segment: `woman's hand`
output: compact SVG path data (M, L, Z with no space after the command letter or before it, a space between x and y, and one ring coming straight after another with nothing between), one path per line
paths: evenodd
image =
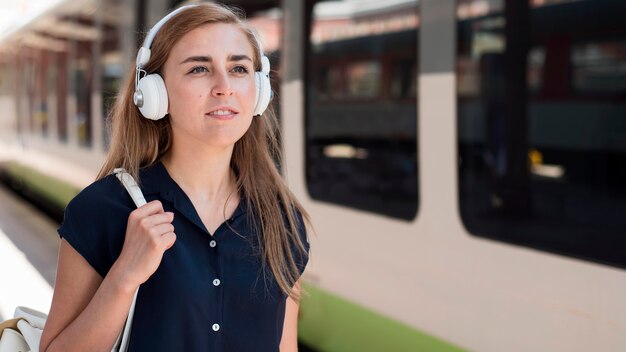
M128 221L124 244L120 255L112 269L118 276L119 283L125 290L132 291L145 282L157 269L161 262L164 252L173 246L176 239L172 223L174 214L170 212L165 212L160 201L154 200L131 212Z

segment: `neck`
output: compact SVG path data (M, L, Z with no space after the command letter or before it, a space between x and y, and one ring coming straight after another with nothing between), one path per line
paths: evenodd
M162 159L162 161L172 179L189 195L193 194L200 201L205 201L213 203L217 201L222 201L234 191L236 186L236 179L230 165L232 155L233 147L204 149L202 148L187 150L178 149L174 143L171 149Z

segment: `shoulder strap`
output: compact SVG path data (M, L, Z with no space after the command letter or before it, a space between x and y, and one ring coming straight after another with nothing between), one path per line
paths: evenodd
M125 169L121 168L116 168L113 172L116 176L121 182L124 186L130 195L134 202L137 207L140 207L147 203L140 189L135 180Z
M140 188L133 177L123 168L116 168L113 172L123 185L128 192L137 207L140 207L147 203ZM112 350L112 352L123 352L127 351L136 302L139 288L137 288L134 295L123 331L118 337Z

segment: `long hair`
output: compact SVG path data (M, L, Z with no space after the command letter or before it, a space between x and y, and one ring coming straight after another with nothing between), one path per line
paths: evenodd
M275 114L271 107L261 116L253 118L251 125L242 138L235 143L231 163L236 176L237 189L243 192L248 203L248 217L256 228L259 239L259 254L262 259L264 273L269 268L282 292L296 300L300 299L292 289L299 276L299 270L295 262L307 254L298 233L299 221L297 213L301 214L306 224L310 224L309 216L288 188L277 167L283 160L278 141L279 130ZM118 167L124 168L138 180L139 169L156 164L168 151L172 144L172 134L169 116L154 122L142 117L132 98L135 88L135 70L134 67L118 95L109 119L112 134L111 145L106 160L98 175L98 179L105 177ZM151 58L144 68L147 73L161 73L172 47L185 34L202 25L210 23L225 23L237 25L247 37L254 50L253 59L256 72L261 70L260 47L255 32L243 19L242 15L227 7L211 3L204 3L185 10L171 18L159 31L151 47Z

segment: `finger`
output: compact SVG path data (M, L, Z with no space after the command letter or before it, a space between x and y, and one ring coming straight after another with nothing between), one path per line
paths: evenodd
M150 215L154 214L163 213L163 210L161 202L157 200L155 200L140 207L132 211L129 216L129 222L138 222Z
M154 200L134 210L133 213L137 213L140 217L144 217L150 215L164 212L164 210L162 204L159 200Z
M168 224L172 222L173 220L173 213L169 212L162 212L164 213L159 213L151 215L148 216L144 218L145 224L149 226L149 227L156 226L162 224Z
M174 244L177 238L176 234L173 232L169 232L167 233L166 233L162 236L161 237L162 244L164 245L165 250L167 250L171 248Z
M134 214L130 214L135 218L131 217L130 219L135 221L138 226L147 230L151 229L153 227L161 224L170 223L173 221L173 213L169 212L156 213L158 214L147 215L140 217L142 213Z
M172 224L168 223L164 223L150 228L150 234L157 239L170 232L174 232L174 227Z

